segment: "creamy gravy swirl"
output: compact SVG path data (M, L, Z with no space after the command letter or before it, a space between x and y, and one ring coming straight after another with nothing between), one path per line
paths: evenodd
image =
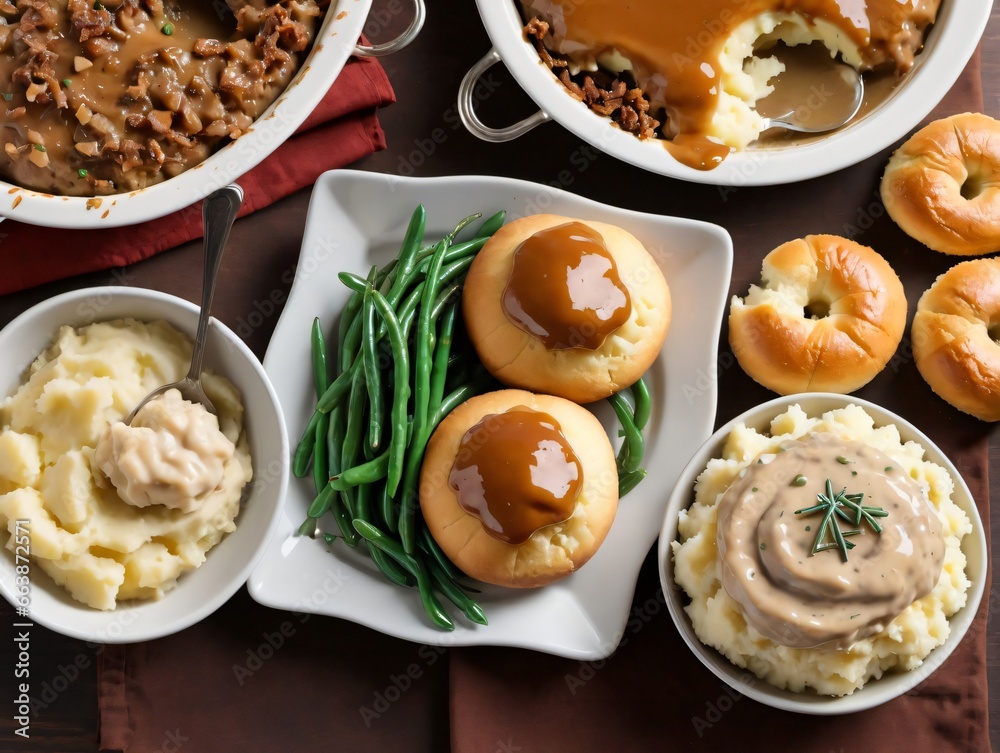
M818 436L788 447L769 462L751 464L719 501L717 539L725 591L742 606L747 621L768 638L788 647L805 648L828 644L845 647L881 631L908 606L932 590L940 577L945 551L942 525L919 485L884 454L866 444ZM882 507L889 515L878 519L883 528L881 535L862 524L860 533L847 539L855 545L844 563L837 548L811 554L823 514L799 515L795 511L815 506L828 478L835 492L864 493L863 505ZM841 519L842 531L855 527Z
M526 18L539 17L551 26L543 42L547 48L582 68L595 69L602 55L627 58L637 83L654 107L664 107L669 118L664 132L673 138L663 144L677 160L698 170L716 167L730 150L708 138L724 85L722 59L728 39L740 24L767 13L799 14L812 26L819 20L830 24L859 50L862 71L886 68L905 74L922 45L925 30L934 22L940 0L697 0L631 0L627 4L616 0L522 0Z

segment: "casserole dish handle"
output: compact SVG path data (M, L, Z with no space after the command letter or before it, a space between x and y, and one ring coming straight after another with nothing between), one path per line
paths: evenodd
M459 116L468 131L483 141L498 143L510 141L520 137L537 126L550 120L549 114L542 110L510 126L503 128L492 128L484 124L475 113L475 92L479 80L489 68L501 61L500 55L494 47L469 70L460 84L457 103Z
M406 30L393 40L383 43L371 45L357 44L354 49L354 54L361 57L381 57L389 55L406 47L415 39L423 27L426 16L425 0L411 0L415 8L414 18Z

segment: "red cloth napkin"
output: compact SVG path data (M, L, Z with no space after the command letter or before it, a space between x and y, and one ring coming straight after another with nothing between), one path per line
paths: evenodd
M376 117L377 108L393 103L395 95L382 67L374 58L351 58L320 104L292 137L263 162L237 181L245 192L240 217L264 207L314 182L323 171L344 166L385 147L385 137ZM201 236L203 223L197 204L170 215L138 225L94 230L65 230L45 228L9 220L0 223L0 232L6 241L0 247L0 295L74 275L131 264ZM45 254L25 254L24 249L45 249Z

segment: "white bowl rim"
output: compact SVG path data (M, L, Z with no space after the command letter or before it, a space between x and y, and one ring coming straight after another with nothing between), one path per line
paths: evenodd
M730 155L721 165L710 171L699 171L677 162L657 141L644 142L623 131L567 94L563 86L540 60L533 46L525 40L514 0L477 0L478 9L495 49L520 86L544 112L587 143L623 161L655 173L692 182L735 187L791 183L824 175L863 161L904 136L938 104L965 69L989 20L993 0L943 0L936 25L930 32L926 46L906 80L890 98L863 119L826 138L813 143L780 149L750 149Z
M927 435L903 417L873 402L849 395L834 393L810 392L778 397L748 409L722 426L697 449L680 475L671 493L657 547L659 578L670 615L684 642L701 663L717 677L739 693L761 703L781 710L820 716L854 713L876 707L913 689L944 663L964 637L975 618L985 590L986 574L989 570L987 541L976 503L961 474L953 463ZM805 401L827 403L822 412L852 405L860 406L875 419L876 426L892 423L899 428L904 442L912 438L928 453L938 455L955 483L954 497L964 496L970 503L973 531L964 538L972 548L982 552L984 573L977 578L967 570L971 582L965 606L948 620L952 630L944 643L933 650L920 667L906 673L888 673L878 680L871 680L861 689L842 697L821 696L811 692L797 693L781 689L757 678L750 669L738 667L712 647L702 643L695 633L681 602L682 589L672 580L673 562L671 546L677 535L677 513L691 505L695 480L726 436L740 423L769 420L791 406ZM740 678L748 675L753 679L749 683ZM814 411L805 410L812 417Z
M224 323L212 317L209 331L216 330L240 355L268 395L278 426L282 461L278 480L277 498L266 520L266 533L249 552L249 556L236 575L197 608L146 628L130 627L136 623L126 624L117 637L104 630L92 631L73 624L50 619L47 614L30 611L30 621L69 637L97 643L131 643L155 639L176 633L199 622L216 611L244 585L273 537L284 502L290 475L290 446L281 405L261 362L243 341ZM29 326L33 319L72 303L94 297L113 296L122 300L141 302L155 301L179 308L196 317L201 308L185 299L153 289L111 285L74 289L43 300L21 313L0 330L0 349L12 333ZM106 617L105 623L109 625L117 620L119 609L102 612L91 610L81 604L80 608ZM0 594L13 605L12 596L4 587L0 587ZM137 609L144 603L157 604L169 599L169 593L160 602L136 602ZM185 573L182 577L197 576L196 570ZM259 469L255 458L255 475ZM6 558L0 567L6 567Z
M340 0L329 7L309 53L289 85L261 115L244 135L215 152L201 163L163 182L137 191L98 197L77 197L47 194L0 180L0 215L22 222L50 227L82 229L105 228L136 224L161 217L195 203L216 189L229 184L261 162L290 137L323 98L351 55L360 36L373 0Z

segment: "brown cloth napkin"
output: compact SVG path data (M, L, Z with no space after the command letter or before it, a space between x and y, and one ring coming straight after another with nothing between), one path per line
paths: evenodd
M607 661L579 662L508 649L478 648L452 651L450 678L452 752L456 753L572 751L576 753L705 750L754 752L778 750L808 753L989 751L985 636L989 587L972 629L945 665L911 692L879 708L843 717L813 717L778 711L736 694L698 662L672 625L659 586L654 556L645 563L619 650ZM921 291L958 259L933 253L906 237L884 213L876 187L890 149L853 168L805 183L770 188L720 191L724 200L714 216L701 216L724 225L734 237L735 259L731 294L745 295L751 282L759 282L762 256L781 242L810 233L825 232L851 236L885 255L905 283L911 318ZM955 411L931 393L914 366L906 340L884 373L856 394L901 414L930 436L956 464L976 499L989 540L988 426ZM774 396L751 381L734 362L722 331L717 425ZM929 119L983 107L978 56Z
M237 181L244 190L244 201L239 216L244 216L315 182L323 171L344 166L385 147L385 137L376 117L376 109L394 102L396 97L381 65L373 58L351 58L324 98L296 133L268 158ZM0 295L74 275L128 265L202 236L200 203L170 215L138 225L96 230L64 230L39 227L9 220L0 225L5 242L0 247ZM45 249L45 253L27 254L25 249Z

